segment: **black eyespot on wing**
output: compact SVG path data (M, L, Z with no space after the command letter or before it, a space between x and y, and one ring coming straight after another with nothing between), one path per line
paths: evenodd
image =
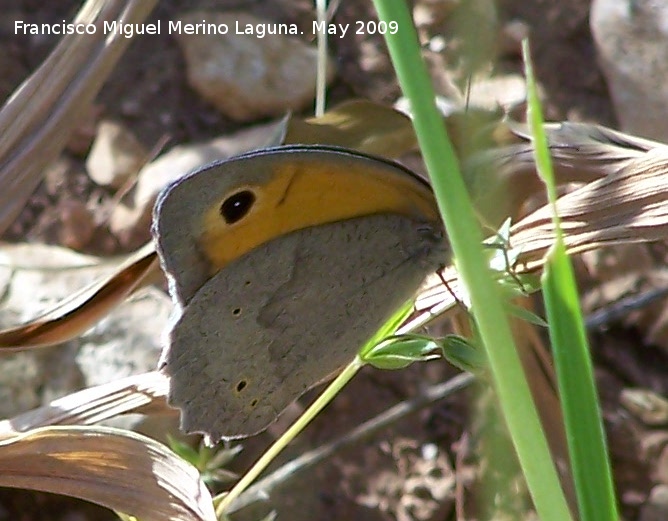
M256 199L255 194L249 190L243 190L232 195L223 201L220 208L220 214L227 224L232 224L237 222L246 216L252 207Z
M245 380L241 380L237 383L236 388L236 390L237 392L241 392L247 385L247 381Z

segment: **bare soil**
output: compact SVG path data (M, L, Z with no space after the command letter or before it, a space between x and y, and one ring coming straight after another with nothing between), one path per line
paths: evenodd
M73 201L87 209L96 229L91 240L80 248L85 252L109 255L122 252L103 219L115 194L92 183L82 166L100 118L122 121L150 149L166 136L170 143L188 143L224 134L239 128L202 100L187 86L182 55L170 35L135 39L65 153L72 168L50 171L4 240L60 243L64 211ZM282 519L455 520L452 500L438 508L428 501L431 488L414 487L412 505L401 504L408 476L419 476L415 463L421 450L432 445L447 456L462 483L469 483L490 464L476 456L476 435L469 419L471 392L463 392L408 418L289 481L273 498ZM546 97L546 110L551 118L588 120L614 126L615 120L604 79L598 68L588 24L589 2L581 0L547 0L540 2L498 0L499 23L520 19L530 27L536 71ZM668 394L668 353L643 342L644 332L639 326L628 322L591 335L618 487L626 520L636 519L652 485L651 458L642 442L667 431L642 425L619 404L619 393L623 387L645 387ZM345 434L365 420L415 394L425 385L442 381L456 372L444 363L430 363L395 372L364 371L310 427L288 451L283 461ZM80 3L75 1L0 0L0 100L4 100L56 45L57 38L18 36L13 32L13 20L53 23L72 18ZM339 72L328 97L331 103L356 96L390 103L400 95L381 37L351 35L331 41ZM4 489L0 491L0 519L77 521L115 519L112 513L78 501L40 493ZM188 4L190 8L243 9L279 22L302 21L310 16L311 2L296 0L242 2L203 0ZM335 20L342 23L375 18L370 1L340 3ZM243 454L234 461L235 470L242 471L259 455L277 429L245 442ZM151 18L171 20L182 10L183 2L162 0ZM521 71L519 56L511 53L499 57L498 70ZM505 499L509 510L522 507L523 494L510 486ZM462 490L468 515L475 511L475 502L468 490ZM426 30L436 34L449 29L446 21L436 22ZM300 403L308 403L311 393Z

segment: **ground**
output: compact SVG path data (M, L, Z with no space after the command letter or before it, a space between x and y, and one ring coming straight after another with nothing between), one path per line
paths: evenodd
M4 238L11 241L62 242L63 209L77 206L82 219L90 219L96 231L80 249L88 253L112 255L123 251L102 217L113 202L114 192L97 186L87 177L82 164L97 121L103 118L122 121L149 149L166 136L170 143L188 143L228 133L240 127L200 99L187 85L183 58L175 41L167 36L135 39L104 88L88 118L79 129L79 141L65 152L73 168L50 173ZM420 474L419 465L424 451L436 447L437 454L443 454L463 481L478 470L467 404L472 393L466 391L418 413L341 452L288 483L275 501L280 512L288 512L292 519L407 519L434 520L454 519L451 499L442 503L427 501L436 489L427 487L429 473ZM614 126L615 118L603 76L598 69L588 23L589 2L580 0L531 2L500 0L497 7L500 26L511 20L523 20L530 28L536 71L546 98L546 113L552 118L594 121ZM666 351L643 343L644 331L629 323L591 335L617 481L626 519L635 519L653 483L648 462L652 458L640 450L649 429L630 416L618 403L621 388L645 386L666 394ZM414 395L423 385L441 381L456 372L444 364L430 363L397 372L364 371L289 450L286 459L338 437L383 410ZM338 75L328 94L330 103L358 96L389 103L401 95L381 38L351 36L332 41L332 55L336 56ZM0 493L0 519L83 521L115 517L106 511L48 495L4 489ZM36 68L58 40L14 35L9 22L0 21L0 100L6 98L28 73ZM34 22L55 22L72 17L80 2L68 1L45 3L29 0L0 0L5 20L21 19ZM196 2L214 9L244 9L276 21L300 21L310 17L311 2L299 0L243 2ZM374 19L371 2L343 2L338 5L337 22ZM271 438L273 431L244 443L245 450L234 462L235 471L247 468ZM181 2L163 0L152 16L170 20L181 10ZM518 53L511 50L499 57L498 71L521 71ZM425 27L429 35L451 30L448 16ZM407 484L414 477L420 485L406 493ZM439 0L414 3L433 7ZM416 499L406 506L405 496ZM445 13L450 3L443 0Z

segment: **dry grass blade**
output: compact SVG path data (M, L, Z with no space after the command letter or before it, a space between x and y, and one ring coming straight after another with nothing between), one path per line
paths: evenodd
M558 199L558 210L561 217L565 243L570 253L582 252L613 244L649 242L665 239L668 233L668 147L650 141L655 147L647 151L639 148L625 148L608 141L607 148L594 153L595 145L574 145L567 154L563 148L554 158L556 166L568 170L570 164L577 164L578 147L594 154L588 159L601 168L592 170L599 178ZM540 270L544 262L544 256L553 243L554 235L550 208L542 207L520 220L511 228L509 244L518 257L513 270L518 274ZM422 311L433 306L438 307L415 319L423 322L455 305L455 296L463 299L455 267L445 269L444 278L449 282L449 291L435 277L418 299L417 310ZM512 159L514 147L494 151L498 158ZM596 154L608 154L601 164L596 163ZM520 158L520 168L534 168L529 163ZM609 130L615 137L620 134ZM647 142L638 138L640 143Z
M91 24L97 27L95 34L66 35L40 68L18 88L0 111L0 185L3 189L0 193L0 233L5 231L14 220L41 179L45 168L62 150L85 108L90 104L131 40L118 33L104 34L103 23L121 19L125 23L141 23L152 10L157 0L88 0L77 16L75 23Z
M134 254L111 275L85 288L40 317L25 324L0 331L0 353L9 353L57 344L76 337L91 327L131 294L142 286L154 282L155 277L161 274L157 257L152 244L149 244Z
M648 152L642 157L627 164L611 175L593 182L559 199L558 210L565 235L565 241L569 251L576 252L594 249L607 244L649 242L664 239L668 236L668 157L668 147L660 147ZM553 242L554 235L548 208L543 207L523 219L511 228L510 245L520 252L518 263L523 266L521 271L542 267L542 257Z
M304 120L292 117L288 120L287 131L284 142L288 144L323 144L341 146L389 158L395 158L417 147L417 142L410 119L402 113L392 108L365 100L354 100L340 104L319 117L308 118Z
M473 200L484 221L495 229L508 217L516 218L524 202L534 193L543 193L544 185L536 173L532 145L528 137L528 131L523 124L507 122L507 126L501 127L505 133L510 132L514 144L484 151L474 155L464 165L465 179ZM588 183L615 173L644 156L648 151L666 146L656 142L621 133L601 126L564 122L545 125L558 184L574 183Z
M143 521L178 521L215 520L211 496L202 482L196 469L162 445L144 436L117 429L97 427L49 427L22 434L0 443L0 486L39 490L81 498L135 516Z
M57 399L45 406L21 414L13 418L0 422L0 440L10 438L17 434L41 427L57 425L89 425L101 422L120 415L130 413L153 414L177 414L177 410L167 406L166 399L169 383L166 376L157 371L132 376L102 385L89 388Z

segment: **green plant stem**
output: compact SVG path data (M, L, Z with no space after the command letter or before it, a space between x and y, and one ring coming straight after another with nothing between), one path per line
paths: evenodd
M485 348L498 398L539 516L544 521L567 521L571 517L529 389L500 299L489 272L480 245L482 236L475 220L471 204L458 168L458 163L435 104L435 95L420 53L417 37L406 3L396 0L373 0L380 18L386 22L397 21L399 29L395 35L386 34L386 39L402 90L410 101L416 133L463 280L471 298L473 313Z
M320 412L328 404L364 365L360 358L356 357L330 384L323 392L278 440L277 439L253 466L227 494L220 499L216 498L216 514L219 519L228 508L239 496L266 468L274 459Z
M555 231L555 243L549 252L542 279L544 298L562 408L564 413L564 421L579 510L582 521L608 521L619 519L612 477L591 360L573 267L566 252L557 205L558 196L546 137L543 126L543 117L533 73L528 41L524 40L522 45L527 81L529 122L533 139L537 169L545 184L552 212Z

